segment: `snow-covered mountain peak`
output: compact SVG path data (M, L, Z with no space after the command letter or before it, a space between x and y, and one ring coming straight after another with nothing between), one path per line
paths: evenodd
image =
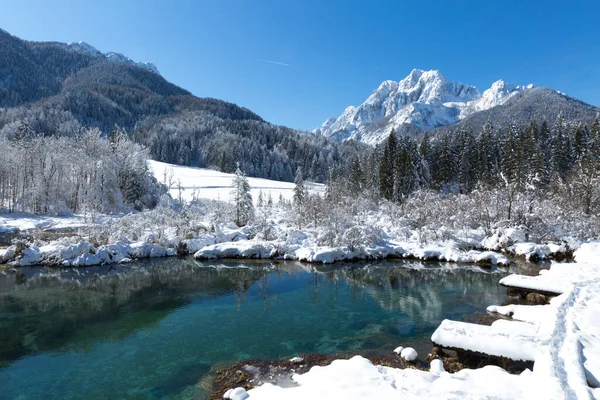
M86 54L98 58L102 58L112 62L116 62L125 63L130 65L134 65L160 75L160 73L155 65L150 62L137 62L127 57L120 53L111 52L103 53L98 50L93 46L85 42L81 41L79 42L71 42L67 44L67 47L79 53Z
M102 56L102 53L94 47L86 42L81 41L79 42L71 42L67 44L67 46L76 51L80 53L83 53L98 57L98 56Z
M413 69L410 74L400 81L386 80L358 107L348 106L339 117L329 119L320 127L313 131L340 141L350 139L358 140L371 144L376 144L385 139L391 130L405 124L412 124L424 129L431 129L445 125L450 125L471 114L501 104L516 93L527 88L498 80L482 94L473 86L448 80L439 70L429 70Z

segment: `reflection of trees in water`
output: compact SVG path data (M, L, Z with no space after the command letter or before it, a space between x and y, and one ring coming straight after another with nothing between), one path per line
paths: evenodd
M234 295L238 306L244 302L252 286L252 295L262 298L265 310L276 298L277 292L269 289L269 282L288 279L290 275L311 273L308 289L309 298L320 307L334 308L339 297L348 290L353 299L358 300L365 296L372 297L384 309L409 315L421 315L424 320L439 323L445 307L452 307L452 301L475 304L479 307L497 301L497 291L487 289L497 284L499 274L485 274L464 268L433 267L411 263L338 264L331 266L317 266L295 263L277 263L253 261L233 262L199 262L189 259L170 259L137 263L127 266L96 267L87 269L51 270L22 269L19 274L0 275L0 365L28 354L75 346L79 348L93 344L98 340L119 340L138 330L150 327L158 323L174 310L196 301Z
M330 283L343 280L348 282L350 294L354 300L367 293L384 309L404 313L408 315L420 315L424 321L436 323L442 320L445 310L453 307L452 303L471 304L477 307L482 307L498 301L498 291L489 289L497 287L500 275L496 273L487 273L476 267L449 267L442 264L420 263L401 264L397 263L378 263L367 265L353 265L338 269L325 269L315 268L315 277ZM315 281L315 292L318 285Z
M235 293L237 299L243 299L248 289L275 267L266 263L247 268L237 268L235 263L213 263L212 267L187 259L147 263L139 267L99 268L89 269L90 273L85 275L86 270L42 270L33 274L25 269L32 276L26 277L24 272L0 276L0 365L28 354L52 350L72 344L73 338L85 336L79 345L85 345L99 339L121 339L135 331L155 325L174 310L192 302L221 297ZM104 324L110 324L104 329L99 328Z

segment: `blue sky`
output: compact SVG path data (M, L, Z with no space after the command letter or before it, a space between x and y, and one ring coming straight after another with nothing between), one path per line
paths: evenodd
M514 83L551 87L595 105L600 105L600 5L599 0L581 1L375 1L277 0L155 1L151 0L55 1L3 0L0 16L0 27L23 39L66 42L83 40L103 51L121 52L135 60L154 62L165 78L201 97L215 97L247 107L271 122L301 129L313 129L329 117L339 115L347 105L358 105L385 79L403 79L413 68L438 69L448 78L477 86L482 91L499 78Z

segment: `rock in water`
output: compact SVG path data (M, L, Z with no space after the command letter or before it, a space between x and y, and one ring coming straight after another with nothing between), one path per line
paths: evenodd
M417 359L418 355L418 353L413 348L409 347L403 349L400 354L401 357L408 361L413 361Z

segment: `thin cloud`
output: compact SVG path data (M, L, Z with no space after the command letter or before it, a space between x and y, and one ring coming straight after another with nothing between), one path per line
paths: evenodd
M258 61L262 62L269 63L282 66L288 67L291 65L289 64L276 61L269 60L263 59L258 59Z

